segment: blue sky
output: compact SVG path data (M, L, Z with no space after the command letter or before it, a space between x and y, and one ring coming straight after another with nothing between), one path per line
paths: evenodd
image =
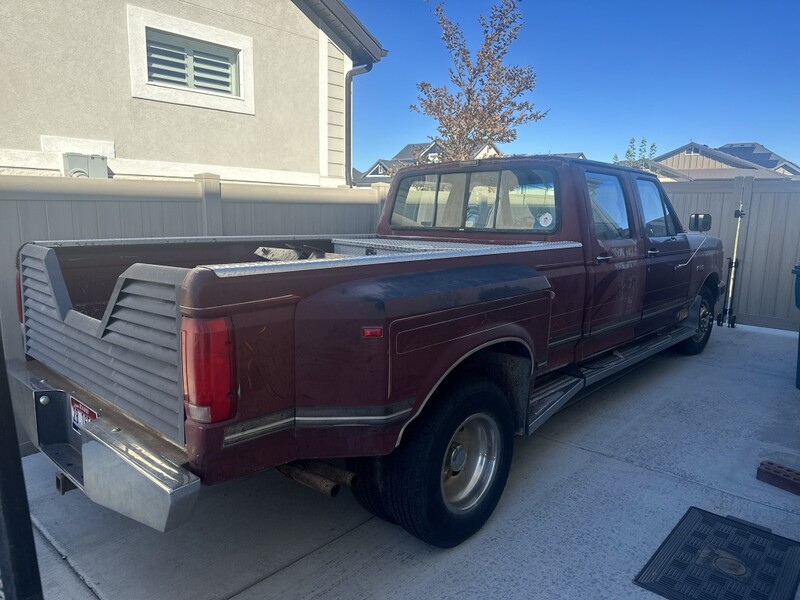
M509 62L532 65L537 74L537 86L531 96L538 110L550 110L544 120L520 127L516 142L500 146L504 153L537 153L584 152L588 158L610 161L615 152L622 157L632 136L657 143L659 154L693 141L715 147L725 143L759 142L788 159L800 164L800 1L676 0L671 3L621 0L539 1L521 0L525 25L508 58ZM379 158L390 158L406 143L424 141L436 133L434 120L407 109L417 99L416 82L427 80L436 85L445 83L450 60L441 41L439 28L431 11L433 5L422 0L345 0L349 7L390 53L369 72L354 79L354 166L363 170ZM462 24L473 49L481 42L477 14L488 12L492 0L449 0L446 4L449 16Z

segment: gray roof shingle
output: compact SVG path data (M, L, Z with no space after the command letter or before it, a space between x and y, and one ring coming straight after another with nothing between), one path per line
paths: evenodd
M800 167L792 162L775 153L759 143L731 143L719 147L718 150L731 155L772 170L782 167L788 170L796 173L800 173Z

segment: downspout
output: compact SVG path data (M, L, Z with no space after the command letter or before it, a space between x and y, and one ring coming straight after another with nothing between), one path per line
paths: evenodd
M345 177L347 186L352 188L352 89L352 81L354 77L369 72L372 68L374 63L367 63L367 64L355 67L346 73L345 80L345 116L346 120L345 135Z

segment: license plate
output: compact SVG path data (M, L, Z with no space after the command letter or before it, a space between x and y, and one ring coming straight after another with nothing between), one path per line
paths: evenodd
M88 423L96 419L98 415L95 411L86 406L74 397L70 397L71 419L73 429L80 434L81 429Z

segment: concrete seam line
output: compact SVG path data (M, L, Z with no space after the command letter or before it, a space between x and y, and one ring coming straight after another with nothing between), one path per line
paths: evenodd
M632 462L623 459L606 453L581 446L573 443L539 434L535 434L542 438L607 458L614 461L654 473L663 475L669 477L678 481L692 484L724 494L743 501L755 504L791 515L795 516L800 515L800 512L796 512L772 505L760 500L750 498L686 477L682 477L672 473L658 469L649 467Z
M80 580L93 596L99 600L109 600L93 587L77 569L75 565L70 560L68 555L63 547L57 541L53 536L49 534L36 517L31 514L31 519L34 530L41 536L66 563L76 576Z
M347 535L363 526L377 517L371 516L362 522L325 543L309 552L299 557L282 567L278 568L267 574L260 579L239 589L226 598L225 600L235 600L236 597L250 589L266 581L273 576L312 556Z

